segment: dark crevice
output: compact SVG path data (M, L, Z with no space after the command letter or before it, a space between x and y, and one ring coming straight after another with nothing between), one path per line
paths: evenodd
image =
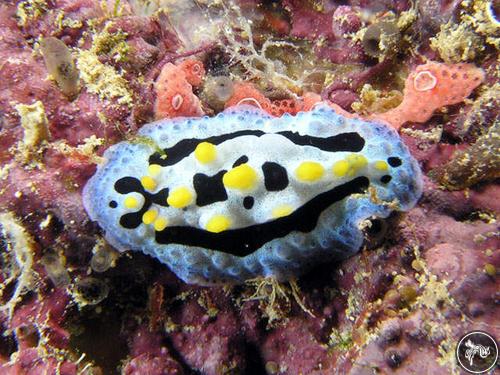
M247 365L243 375L266 375L267 373L264 361L261 355L257 346L251 343L247 343L246 348L246 353Z

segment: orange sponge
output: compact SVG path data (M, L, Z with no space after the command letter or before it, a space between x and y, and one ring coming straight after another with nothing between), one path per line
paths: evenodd
M369 120L380 120L388 123L397 130L406 122L425 122L431 117L434 111L443 106L459 103L469 96L473 90L483 82L485 77L483 70L471 64L458 64L450 65L434 62L430 62L423 65L417 66L415 70L411 72L406 81L403 100L399 106L384 113L370 115ZM281 116L285 113L295 114L301 111L307 111L323 100L315 93L306 93L300 100L290 99L271 101L255 88L253 84L246 82L235 84L233 96L225 103L225 108L241 104L247 104L256 106L274 116ZM334 103L327 102L336 112L348 118L362 118L357 114L347 112Z
M168 62L162 69L155 83L156 98L155 107L155 115L156 119L177 117L200 116L204 114L199 99L192 93L192 84L188 81L196 83L195 75L190 75L189 81L185 71L193 70L187 67L187 63L180 67Z
M301 110L306 111L308 111L312 109L315 105L323 101L320 95L312 92L307 92L303 95L302 99L303 105L302 104L303 109Z
M271 108L271 101L267 98L259 91L255 87L252 83L246 82L240 82L235 84L234 85L233 94L228 100L225 104L225 108L227 108L238 105L242 104L251 105L258 107L269 113Z
M302 110L302 103L292 99L284 99L282 100L277 100L273 101L270 112L273 116L278 117L282 116L283 114L288 113L294 115L298 113L298 112Z
M204 79L206 73L202 62L198 60L194 59L187 59L182 61L178 66L184 73L188 83L194 87L199 87Z
M318 103L322 101L320 95L310 92L306 92L302 98L298 100L292 99L286 99L273 101L271 105L270 112L273 116L279 117L286 113L294 115L301 111L309 111Z
M387 122L397 129L407 121L417 122L421 123L427 121L438 108L448 105L459 103L469 96L476 87L483 82L485 76L483 70L471 64L458 64L450 65L434 62L430 62L423 65L418 66L408 77L405 84L404 95L402 103L398 107L381 114L376 114L370 117L372 119L379 119Z
M234 84L234 92L230 99L225 104L225 108L241 104L253 105L260 108L270 114L276 117L279 117L286 113L292 114L296 114L301 111L308 111L317 103L321 102L321 98L318 94L312 93L306 93L301 100L290 99L276 100L272 102L256 89L254 85L248 82L243 82Z

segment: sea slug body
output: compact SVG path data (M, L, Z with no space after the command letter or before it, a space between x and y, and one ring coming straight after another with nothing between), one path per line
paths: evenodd
M139 131L140 139L150 138L148 142L122 142L109 148L104 154L105 160L83 190L83 203L91 219L100 224L109 243L119 250L140 250L166 264L185 282L206 285L222 283L241 283L248 279L262 276L285 280L295 277L317 263L351 256L359 250L363 242L362 222L373 217L386 217L394 210L408 210L414 206L422 191L421 171L394 129L379 123L345 118L326 105L319 104L311 111L275 118L252 106L241 106L228 109L214 117L165 119L145 126Z

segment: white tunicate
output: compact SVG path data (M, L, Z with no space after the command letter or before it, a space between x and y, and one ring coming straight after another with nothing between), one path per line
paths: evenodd
M89 277L76 281L74 288L74 295L76 299L80 305L94 305L98 304L104 300L108 296L109 290L109 286L102 280L90 277Z
M234 86L232 81L229 77L225 76L213 76L207 78L205 82L203 91L202 93L203 99L207 102L209 106L218 111L223 109L225 104L233 94L234 90Z
M41 42L41 49L47 71L55 80L61 91L67 96L71 98L75 97L79 90L78 79L79 81L79 73L75 65L71 52L64 42L54 37L46 37Z
M62 262L60 258L56 253L50 253L45 255L41 258L41 262L44 266L45 271L55 287L59 287L67 285L70 281L70 277Z
M99 273L104 272L112 266L114 261L116 257L113 250L107 245L103 245L101 246L96 246L94 253L91 259L90 264L92 270Z

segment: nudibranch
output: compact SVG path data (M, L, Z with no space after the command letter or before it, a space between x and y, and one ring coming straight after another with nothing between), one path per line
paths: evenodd
M249 105L231 108L213 117L167 119L146 125L139 130L140 141L122 142L110 147L104 154L105 161L84 187L83 203L91 219L101 226L109 243L119 250L140 250L165 264L185 282L206 285L225 283L241 283L248 279L262 276L285 280L294 278L315 264L329 260L345 258L359 251L364 239L362 227L366 220L376 217L385 218L394 210L406 211L414 206L422 191L421 171L394 129L380 123L345 118L326 105L319 104L311 111L275 118Z

